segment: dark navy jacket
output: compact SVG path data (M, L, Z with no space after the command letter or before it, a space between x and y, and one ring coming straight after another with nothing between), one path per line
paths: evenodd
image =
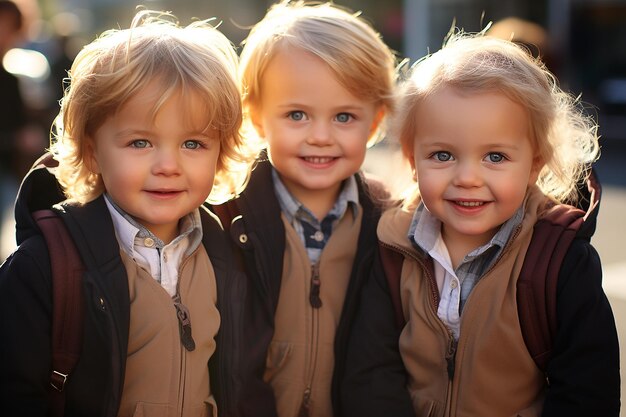
M47 416L51 366L51 316L52 306L50 262L48 248L31 214L35 210L47 208L63 199L55 178L43 165L32 168L22 183L16 204L17 240L19 247L0 268L0 333L3 339L0 345L0 400L3 416ZM58 204L53 208L63 220L75 242L86 267L83 282L85 309L82 350L78 364L66 384L66 416L115 417L118 411L123 385L127 352L130 308L127 278L111 218L103 197L81 206ZM229 246L219 220L206 209L202 208L203 243L209 255L216 274L221 325L216 341L217 349L209 364L212 390L217 400L221 416L235 416L240 377L237 368L239 362L241 300L245 291L229 273L233 271Z

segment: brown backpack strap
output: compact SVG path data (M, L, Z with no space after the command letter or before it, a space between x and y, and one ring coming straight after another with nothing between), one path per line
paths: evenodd
M64 391L65 385L79 358L82 344L83 320L84 308L82 288L82 276L85 269L76 247L70 235L61 218L51 210L39 210L32 214L42 232L48 247L52 273L52 290L53 304L52 331L52 369L50 378L51 390L51 415L60 416L64 415L65 395Z
M402 307L400 286L401 282L401 274L404 257L402 254L388 247L383 245L379 241L379 249L381 261L389 287L390 295L394 309L396 320L396 324L400 330L403 328L406 323Z
M556 205L543 217L535 224L532 238L517 283L517 293L518 313L523 337L528 350L538 367L545 372L551 353L553 342L557 328L556 297L558 278L562 263L569 248L583 222L585 213L581 210L568 205Z

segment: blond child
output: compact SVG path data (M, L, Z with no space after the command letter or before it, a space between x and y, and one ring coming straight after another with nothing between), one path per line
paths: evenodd
M225 207L216 208L229 225L234 244L239 248L249 280L247 326L251 341L247 361L257 377L244 382L244 396L250 400L244 405L246 415L293 417L300 415L328 417L339 408L337 390L344 363L344 347L360 285L370 263L376 242L375 230L379 215L379 204L371 194L371 186L359 172L368 146L378 140L385 116L393 109L392 98L395 58L376 31L359 16L330 3L312 4L284 1L271 7L263 19L252 28L241 53L240 70L244 99L244 111L253 134L266 142L266 152L260 158L245 191Z
M385 275L379 275L363 290L362 308L351 339L348 393L385 403L377 391L357 384L374 376L392 389L404 389L404 381L396 375L399 360L408 372L408 386L417 416L618 416L620 404L619 351L614 319L601 285L600 257L588 241L595 226L595 204L578 200L580 206L589 206L585 222L566 254L559 273L556 301L557 328L545 374L537 367L525 344L518 314L516 283L533 234L533 226L556 204L577 202L577 184L589 176L588 166L598 155L596 127L571 97L560 89L544 65L514 43L484 36L453 34L442 49L416 64L400 91L396 136L417 180L417 190L402 206L386 212L381 218L377 233L382 245L400 253L400 297L405 323L399 338L390 330L395 324ZM371 343L367 350L360 347L366 337Z
M233 346L220 344L216 334L228 333L228 302L218 303L218 290L229 268L222 260L208 257L215 246L225 246L219 221L201 206L211 192L233 194L246 178L246 165L239 130L243 116L237 79L237 55L228 39L204 20L180 27L170 15L143 10L136 15L129 29L108 31L82 49L72 65L51 148L58 165L54 173L68 200L53 207L66 224L87 269L83 277L84 317L82 351L74 372L68 376L63 387L66 416L217 416L216 397L222 414L225 397L234 395L229 360L214 364L223 378L217 381L208 364L221 350L228 355ZM34 169L24 181L17 205L19 247L0 268L1 330L3 337L1 356L2 401L6 415L45 416L52 390L50 386L51 358L51 274L48 248L30 216L33 210L52 206L55 185L45 179L45 169Z

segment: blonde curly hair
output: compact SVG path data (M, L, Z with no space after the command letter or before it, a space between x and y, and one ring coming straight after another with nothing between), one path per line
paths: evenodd
M599 152L597 126L591 117L586 115L579 99L563 91L555 78L540 60L534 58L522 47L513 42L484 35L484 33L470 34L458 31L450 34L441 50L418 61L411 69L408 77L399 87L398 109L394 123L394 138L399 140L405 158L410 158L413 142L416 132L415 113L420 103L446 86L467 93L498 92L524 107L528 113L532 132L531 137L533 148L544 164L536 183L543 193L560 202L575 203L578 197L576 184L588 177L590 164L597 159Z
M247 146L240 135L242 120L241 92L237 79L237 55L230 41L207 20L194 22L185 27L179 26L171 14L146 10L137 13L129 29L107 31L82 49L75 59L69 74L69 85L61 102L61 109L54 123L50 150L59 162L56 176L69 200L79 203L85 203L98 197L104 190L103 178L90 170L87 163L94 134L101 125L139 91L156 79L163 90L161 97L152 110L155 114L169 98L177 94L193 93L204 101L208 127L217 131L220 142L220 151L216 169L215 184L209 198L210 202L221 202L242 190L249 175L251 165L258 151Z

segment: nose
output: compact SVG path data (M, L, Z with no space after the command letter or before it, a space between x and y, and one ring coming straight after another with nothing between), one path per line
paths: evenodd
M464 187L468 188L473 187L480 187L483 183L483 173L481 169L480 163L476 163L472 161L464 161L457 164L457 167L455 171L454 181L454 185L460 187Z
M153 174L158 175L176 175L180 173L181 167L180 153L176 150L170 149L160 149L155 155L152 168Z
M319 146L326 146L332 144L332 135L330 123L323 120L313 121L307 140L308 144Z

